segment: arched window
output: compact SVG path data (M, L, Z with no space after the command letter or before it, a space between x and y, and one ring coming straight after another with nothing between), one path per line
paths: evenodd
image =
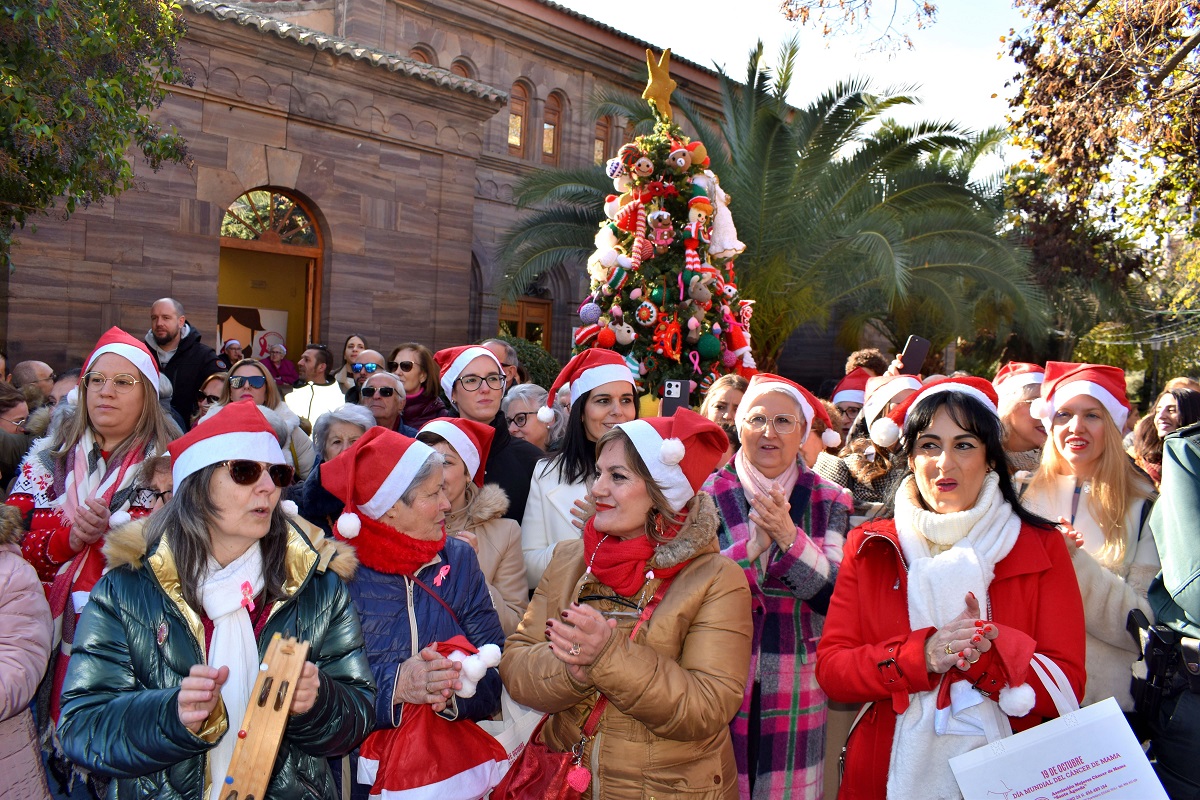
M553 166L558 164L562 115L562 101L557 94L552 93L548 96L544 105L542 139L542 162Z
M475 75L473 70L469 63L462 59L457 59L452 62L450 71L454 74L464 78L474 79Z
M526 123L528 112L529 95L526 89L522 83L514 83L510 95L510 108L507 139L510 156L523 157L525 153Z
M415 61L432 66L437 66L435 57L431 49L423 45L417 45L410 49L408 57Z
M593 157L595 165L603 165L609 157L610 144L613 127L611 117L606 116L597 121L595 129L593 151Z

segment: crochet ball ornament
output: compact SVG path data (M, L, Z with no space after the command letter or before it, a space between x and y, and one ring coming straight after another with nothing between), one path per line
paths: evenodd
M657 322L658 318L658 309L654 304L648 301L643 301L635 311L634 316L638 324L644 327L654 326Z
M737 365L739 361L738 355L729 350L724 350L721 357L723 366L731 368Z
M599 321L602 311L599 305L593 302L588 302L579 308L579 316L584 325L594 325Z
M610 349L616 344L616 334L611 328L605 327L600 330L597 336L596 345L601 348Z
M701 360L706 361L712 361L718 358L721 353L721 345L720 341L716 336L707 333L701 335L696 346L696 350L700 355Z

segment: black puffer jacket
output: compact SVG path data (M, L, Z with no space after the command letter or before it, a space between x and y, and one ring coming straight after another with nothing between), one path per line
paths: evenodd
M499 485L508 496L510 505L504 517L520 523L523 518L534 470L539 460L545 457L545 453L530 442L510 436L504 414L500 411L491 423L495 431L488 458L485 465L485 482Z
M198 408L197 396L202 383L209 375L223 370L213 349L202 343L199 331L189 325L174 354L166 365L159 364L161 370L171 381L173 388L171 404L186 423ZM147 333L146 340L157 359L157 352L153 344L153 333Z
M109 534L105 549L111 570L96 585L78 625L64 690L59 735L67 758L87 769L112 778L109 797L203 800L208 796L207 753L223 735L233 735L222 704L195 736L179 720L177 709L178 686L193 664L205 662L201 617L183 602L174 557L165 539L148 553L140 522ZM320 688L316 706L288 721L266 796L275 800L320 800L337 797L327 760L349 753L374 727L376 690L366 655L359 619L345 584L333 570L351 573L357 562L350 549L338 547L301 522L290 529L284 599L276 604L258 640L260 659L275 632L311 642L310 660L320 669ZM307 527L320 549L337 548L329 569L299 525Z

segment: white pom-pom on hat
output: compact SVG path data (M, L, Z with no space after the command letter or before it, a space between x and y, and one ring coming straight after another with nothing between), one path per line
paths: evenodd
M1049 416L1050 409L1044 398L1038 397L1031 401L1029 408L1029 412L1032 417L1036 419L1044 419Z
M870 425L870 438L873 443L881 447L891 447L899 441L901 431L898 425L890 418L886 416L882 416Z
M488 643L479 648L479 655L485 665L489 667L496 667L500 664L501 658L501 650L499 646L492 643Z
M361 532L361 520L356 514L349 512L344 512L338 518L335 524L336 532L345 539L353 539Z
M132 521L132 518L128 511L122 510L109 515L109 528L112 529L116 528Z
M538 410L536 415L538 420L544 424L549 425L554 422L554 412L549 406L543 405Z
M821 435L821 440L825 447L830 448L839 446L842 441L841 435L836 431L831 428L826 428Z
M1028 684L1022 684L1017 686L1007 686L1001 689L998 702L1000 707L1008 716L1017 717L1024 717L1032 710L1036 701L1036 695L1034 689Z
M290 516L294 516L298 514L298 506L294 501L285 499L280 502L280 506L284 513Z
M686 449L682 441L676 438L669 438L664 440L660 448L659 459L662 463L671 466L678 465L683 459L686 453Z

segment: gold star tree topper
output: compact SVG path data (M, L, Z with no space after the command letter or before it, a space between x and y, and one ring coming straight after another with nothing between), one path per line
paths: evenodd
M670 106L670 98L678 83L669 76L670 56L671 52L669 48L664 50L656 64L652 50L646 49L646 60L649 78L646 88L641 97L650 103L661 117L669 123L672 119L672 114Z

